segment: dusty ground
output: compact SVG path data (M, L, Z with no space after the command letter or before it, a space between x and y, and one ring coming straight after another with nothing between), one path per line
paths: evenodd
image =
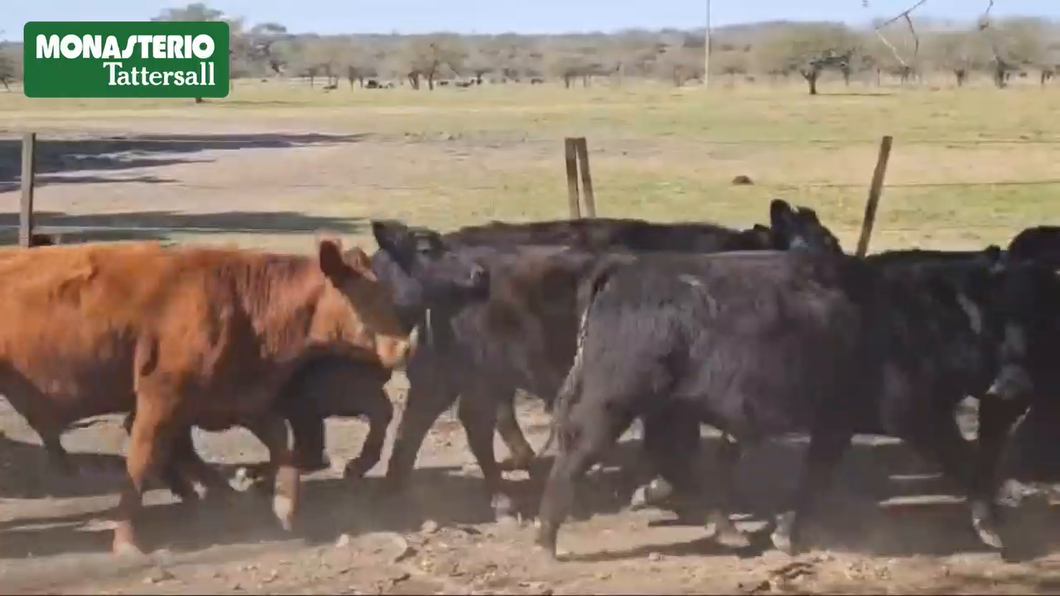
M174 102L120 107L90 102L34 102L0 93L0 238L13 240L17 214L18 131L40 131L39 225L64 227L69 240L118 237L229 243L305 252L316 229L332 229L365 241L367 218L394 217L445 229L493 218L516 220L566 216L560 139L569 133L588 136L600 213L657 219L700 218L743 224L765 221L767 199L779 195L816 207L849 248L853 245L879 134L895 134L896 144L873 246L972 246L1005 241L1020 227L1055 218L1060 133L1053 90L900 92L808 98L792 92L752 90L708 97L663 88L577 91L522 89L519 95L483 89L481 95L332 93L251 89L203 107ZM117 477L97 471L118 464L124 441L116 416L73 430L63 440L94 473L76 480L60 478L46 466L36 437L0 399L0 589L7 593L166 593L189 592L506 593L1060 592L1060 556L1054 556L1057 514L1037 499L1008 515L1009 562L978 549L966 525L965 509L905 448L891 443L862 444L852 451L816 527L817 550L791 560L774 552L741 557L719 550L704 538L704 529L661 511L621 512L633 485L611 465L595 475L585 488L597 516L565 525L559 543L572 559L558 564L532 556L529 543L542 480L514 474L510 483L527 520L519 527L490 522L478 475L457 422L447 415L436 425L421 452L409 496L386 498L376 490L387 459L365 481L353 485L326 471L307 478L301 529L293 536L280 532L263 497L251 491L224 502L178 505L162 489L150 492L142 530L153 562L115 562L108 554L107 509L116 503ZM739 522L751 530L794 480L801 446L777 443L748 456L739 483L749 509ZM243 431L196 436L203 455L228 469L266 457L263 449ZM327 447L337 462L356 456L366 426L357 421L330 421ZM530 401L519 409L533 444L543 443L546 418ZM751 175L755 186L730 187L736 174ZM401 412L401 378L391 393Z

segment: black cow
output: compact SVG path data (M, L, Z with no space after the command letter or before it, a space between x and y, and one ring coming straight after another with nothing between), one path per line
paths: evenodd
M1051 266L1055 269L1060 269L1060 226L1037 226L1024 229L1011 240L1006 251L1012 260L1027 260L1032 259Z
M465 427L471 448L482 470L497 517L507 517L512 503L500 490L500 468L494 460L492 434L496 427L512 454L511 468L528 468L535 454L517 424L513 401L517 388L551 401L572 361L576 328L575 296L579 282L597 253L573 247L637 252L670 249L706 252L742 247L763 249L805 246L829 252L839 252L839 242L818 220L812 209L795 209L777 199L771 205L771 227L740 231L711 224L653 224L636 220L580 220L519 225L495 223L485 227L465 229L446 236L446 240L465 243L493 241L493 246L464 247L491 268L490 303L453 310L434 309L422 324L430 341L422 344L407 368L410 386L405 413L398 429L386 477L393 489L400 486L411 471L422 440L437 417L461 395L458 414ZM555 244L575 246L558 252ZM379 272L386 268L385 263L376 262ZM542 251L542 244L554 247Z
M467 432L470 445L480 464L496 511L503 518L510 510L510 500L499 491L501 469L494 460L492 434L496 428L513 456L506 468L528 468L535 454L515 419L514 398L517 389L524 389L549 401L556 393L573 357L576 323L575 294L579 279L596 255L581 249L638 251L675 250L706 252L721 250L785 248L803 246L839 252L838 240L821 224L812 208L794 208L780 199L770 203L771 226L742 231L711 224L659 224L636 220L579 220L510 224L495 222L485 226L466 228L442 237L430 231L397 228L379 241L387 246L373 257L373 270L394 288L398 305L413 305L401 310L407 324L421 326L421 344L406 370L411 384L405 412L399 427L387 474L391 488L400 486L414 465L415 456L431 424L462 394L458 412ZM406 266L394 257L435 251L443 245L490 267L490 304L469 305L456 301L423 300L417 285L404 282ZM323 417L302 416L294 431L296 442L317 447L295 448L305 464L316 468L328 465L323 446Z
M1008 282L1000 285L1007 290L1000 296L1003 306L1002 342L998 375L988 394L1002 398L1002 404L993 406L1000 412L994 415L1014 419L1029 408L1026 418L1014 437L1017 447L1017 475L1039 480L1056 480L1057 422L1060 418L1060 400L1055 399L1060 392L1060 311L1060 280L1052 264L1031 259L1012 259L1010 254L1010 262L1002 273Z
M802 520L856 433L896 435L938 463L969 494L974 525L984 543L1001 546L993 525L992 484L975 461L956 424L955 407L967 395L982 395L992 379L995 360L989 279L999 251L989 251L978 261L911 266L902 274L888 274L887 267L847 256L817 257L796 252L733 253L710 255L657 255L602 263L586 282L586 305L575 362L557 400L555 416L560 447L542 500L537 544L555 555L556 534L569 506L573 483L636 418L643 417L646 446L663 476L682 493L703 496L705 484L695 460L699 452L676 422L694 420L714 426L748 444L787 432L809 432L811 439L802 480L790 503L777 518L772 542L781 550L792 552ZM722 538L738 534L725 513L711 515ZM730 479L723 477L717 483L727 488Z

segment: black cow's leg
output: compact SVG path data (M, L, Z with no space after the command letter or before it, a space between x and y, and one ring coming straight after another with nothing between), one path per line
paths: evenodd
M657 476L648 484L638 488L631 499L630 508L635 509L660 505L673 494L676 487L670 479L677 473L665 469L672 466L669 462L676 457L684 457L686 453L700 448L700 424L694 417L666 416L661 413L654 413L644 417L643 449L651 469ZM694 496L687 494L680 494L679 496Z
M993 482L986 480L987 453L974 454L970 444L961 434L956 418L952 413L942 413L927 419L927 424L916 425L905 439L916 449L940 466L947 477L965 491L970 504L973 527L982 542L993 548L1002 548L1003 544L996 530L995 510L992 495L987 487L993 486ZM987 446L1002 439L994 436L999 430L995 424L987 424Z
M243 426L251 431L265 446L269 451L270 478L272 478L273 510L283 529L291 532L300 499L300 472L294 464L294 454L292 449L288 447L288 425L282 416L273 412L269 412L259 417L246 421Z
M361 478L379 462L384 445L388 428L393 416L393 406L386 394L381 390L377 393L362 396L363 414L369 421L369 431L362 445L361 452L357 457L346 464L344 471L344 478Z
M198 459L198 455L195 451L195 444L192 439L192 431L190 426L186 431L182 431L174 434L172 447L168 459L160 464L158 473L163 485L179 498L183 502L198 501L198 494L195 490L194 482L189 475L184 475L185 463L193 459ZM127 414L122 422L126 434L133 435L133 423L136 419L136 410Z
M709 473L705 464L698 421L692 414L675 412L663 413L658 412L645 417L645 448L651 456L656 469L667 484L660 488L655 481L647 488L664 489L671 486L683 505L690 504L701 510L707 504L707 522L714 528L715 538L721 544L735 548L747 548L750 544L748 538L736 528L728 516L732 506L732 479L736 461L724 447L716 462L717 468L713 474L720 498L712 502L707 490L707 479ZM643 495L646 503L657 502L662 497L661 492Z
M559 452L554 462L543 494L539 516L539 528L534 544L555 557L558 532L560 526L572 506L575 484L601 456L608 447L613 445L634 419L629 412L607 407L606 401L584 398L573 405L562 428L556 431L562 433Z
M303 473L310 473L330 468L330 462L325 449L325 417L320 415L316 411L310 412L290 412L288 419L291 430L296 464Z
M818 497L829 485L835 468L850 445L854 433L831 430L813 432L804 460L804 469L789 506L776 517L776 526L770 537L775 547L788 554L793 554L799 542L805 516L812 514Z
M516 417L515 394L514 390L505 395L496 394L493 398L497 399L497 411L496 428L510 453L510 457L499 464L501 470L529 470L536 456L533 448L529 443L519 425Z
M484 478L486 490L497 520L511 518L513 506L510 498L501 488L502 481L501 470L495 459L493 438L497 415L497 404L487 383L479 381L470 384L461 395L458 407L458 416L464 428L470 448L480 467Z
M997 474L998 464L1010 432L1015 423L1027 408L1027 404L993 398L979 398L977 442L979 450L979 458L975 475L973 495L993 505L996 501L999 481ZM977 528L981 525L973 520Z
M418 451L428 431L441 414L455 402L458 396L458 390L441 375L428 374L421 376L410 369L409 373L410 387L407 395L405 408L398 427L387 469L385 481L390 490L396 490L402 487L413 469Z

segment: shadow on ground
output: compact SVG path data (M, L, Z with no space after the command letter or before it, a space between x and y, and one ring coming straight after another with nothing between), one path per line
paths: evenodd
M180 134L115 136L85 139L51 139L46 135L38 135L36 146L36 185L104 183L124 182L163 183L170 181L153 176L142 176L134 178L121 178L106 174L119 171L194 162L192 155L206 151L244 149L282 149L313 145L327 145L354 143L364 139L366 135L289 134L256 133L252 134L184 135ZM0 138L0 193L17 189L21 183L21 138ZM73 172L98 172L98 174L69 176Z
M344 234L356 234L364 229L365 222L358 218L331 217L310 215L298 212L269 212L239 211L199 214L160 210L105 214L74 215L61 212L39 211L35 213L35 229L39 232L48 233L52 230L49 226L64 228L60 243L77 243L95 241L140 240L171 240L174 234L193 234L198 235L221 234L305 234L323 230ZM19 213L0 213L0 245L18 244Z
M328 477L306 479L299 523L294 534L283 533L272 515L267 492L256 489L193 503L154 502L144 509L139 527L145 548L193 551L215 546L301 538L311 543L331 543L343 532L352 536L375 531L407 532L418 530L426 519L445 527L466 527L494 522L481 478L456 467L416 468L404 493L388 493L377 476L354 482ZM829 549L886 556L941 555L984 550L972 534L966 505L949 497L955 493L937 477L934 467L919 460L906 446L896 442L870 444L863 442L853 447L837 473L835 487L824 496L819 513L809 525L808 544ZM45 518L12 520L1 524L0 558L19 558L63 553L107 551L111 534L106 529L86 529L87 523L108 514L97 511ZM745 455L735 481L738 492L736 512L749 522L764 521L768 512L779 508L798 477L804 444L776 442L751 450ZM639 469L640 441L626 441L613 450L600 469L583 480L575 513L614 516L623 511L635 486L647 478ZM1003 534L1010 547L1009 558L1026 558L1060 544L1060 512L1037 500L1005 513ZM724 551L703 538L689 542L574 554L574 559L588 561L640 558L651 552L674 556L701 555ZM536 514L550 457L544 457L529 479L507 480L505 486L526 522ZM752 556L770 548L767 534L755 534ZM6 493L18 482L7 467L0 485ZM714 449L717 439L705 437L706 449Z

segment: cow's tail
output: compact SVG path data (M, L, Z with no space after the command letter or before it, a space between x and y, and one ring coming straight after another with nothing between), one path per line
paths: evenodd
M559 450L565 451L568 443L562 431L570 411L580 394L584 356L584 345L587 334L587 326L596 297L602 291L613 274L620 266L629 262L630 256L611 256L603 259L595 265L586 279L580 286L577 293L577 307L581 313L576 339L576 348L573 363L553 402L553 415L549 434L539 453L545 453L558 438Z

